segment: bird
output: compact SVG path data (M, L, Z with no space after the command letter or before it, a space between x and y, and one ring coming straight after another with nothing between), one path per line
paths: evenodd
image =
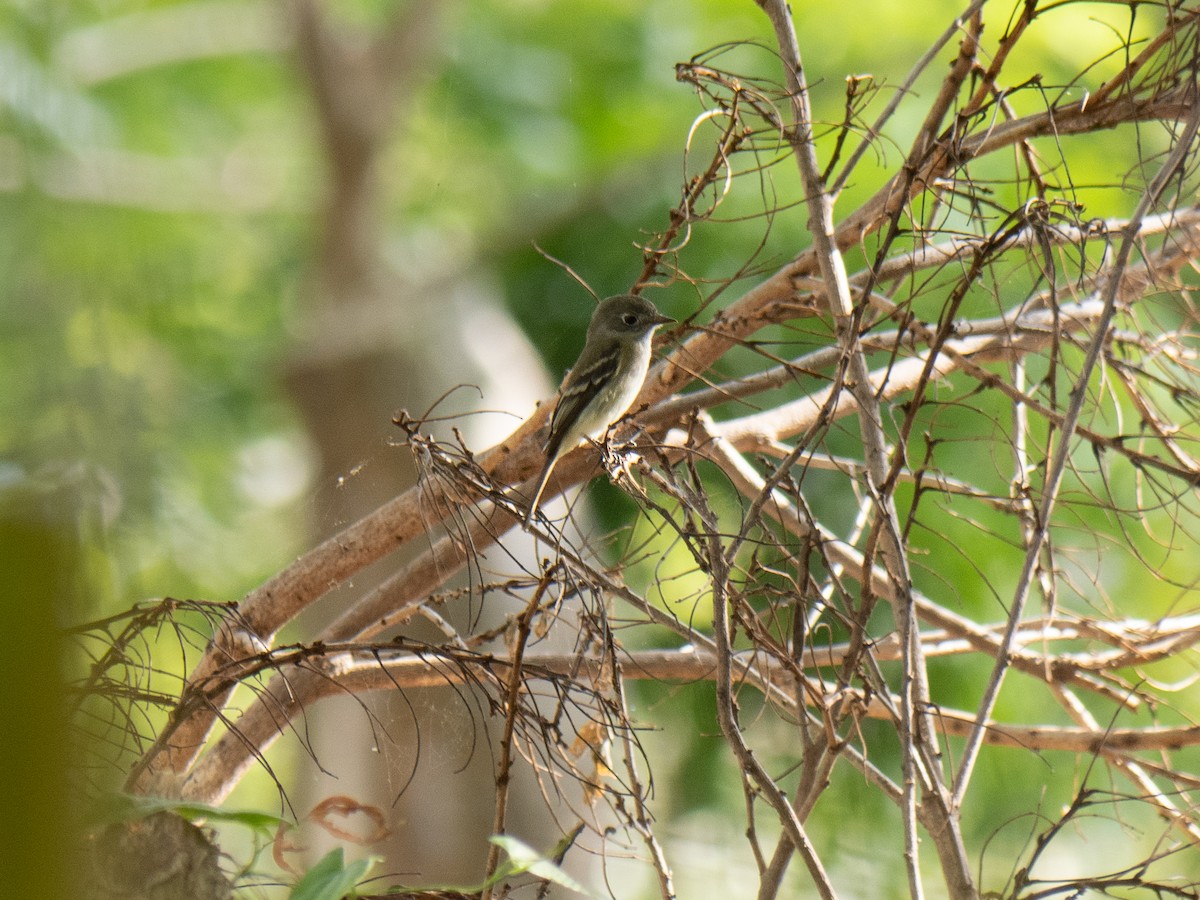
M546 460L523 523L527 529L533 519L550 476L558 461L584 441L597 439L627 412L640 392L649 367L653 334L658 327L676 320L660 314L652 302L639 296L624 294L603 299L598 305L589 323L584 347L559 391L544 448Z

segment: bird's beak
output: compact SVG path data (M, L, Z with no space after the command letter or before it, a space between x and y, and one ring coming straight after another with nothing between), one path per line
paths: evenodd
M657 315L652 319L653 325L662 325L670 323L674 323L678 320L667 316Z

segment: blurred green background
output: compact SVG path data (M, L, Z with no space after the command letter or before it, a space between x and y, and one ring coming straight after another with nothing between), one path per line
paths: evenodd
M718 56L721 66L778 81L769 25L751 0L608 0L429 3L411 19L434 18L393 93L383 92L384 125L372 162L363 259L329 245L338 221L322 101L300 62L289 3L8 0L0 13L0 493L7 525L0 562L10 575L2 614L33 648L54 648L53 630L163 596L232 602L373 501L346 498L355 485L386 487L403 466L389 415L404 405L416 412L458 383L478 383L479 346L455 340L444 319L474 314L473 297L522 328L528 362L543 372L514 395L484 391L461 402L488 412L497 438L547 396L576 353L592 304L585 291L536 249L566 262L601 295L626 290L641 270L640 242L664 227L687 173L683 150L690 125L703 108L673 66L728 42L759 42ZM638 691L636 715L654 724L656 804L684 897L755 877L741 834L742 790L714 724L708 688L648 685ZM911 6L880 2L799 4L794 9L819 121L840 121L845 76L870 73L887 94L960 8L943 0ZM1054 816L1079 782L1074 760L1003 751L984 758L976 790L987 795L966 823L976 849L1000 829L983 884L1003 875L1044 809ZM902 881L896 813L857 779L847 777L819 807L812 831L837 883L871 863L858 896L890 896ZM1097 3L1031 39L1027 68L1054 84L1115 45L1128 17ZM435 352L441 368L375 368L370 376L326 376L339 362L321 341L346 320L349 345L394 292L399 317L382 316L376 355ZM680 262L696 278L726 279L757 252L767 226L755 218L698 229ZM401 2L327 3L325 25L341 42L338 65L352 65L406 8ZM1093 216L1120 213L1119 193L1107 190L1134 160L1112 166L1118 136L1073 150L1071 175ZM843 212L872 192L920 121L900 116L877 154L870 152L838 205ZM929 568L963 604L994 602L983 580L1005 585L1006 575L941 555ZM779 215L757 260L769 271L807 244L802 209ZM53 668L18 662L3 689L14 697L47 691ZM19 793L10 807L43 823L56 821L55 790ZM360 437L332 454L314 424L334 420L355 419ZM652 296L680 319L700 304L696 289L677 283ZM350 269L359 305L329 303L331 260ZM33 719L9 746L15 754L49 743L55 726ZM278 799L265 779L238 796L243 805L278 809ZM816 512L838 527L849 526L836 493L813 497ZM600 514L616 525L631 508L599 484ZM796 176L790 162L773 170L779 198L793 201ZM725 218L762 208L754 188L734 194ZM933 670L947 684L983 669L950 661ZM965 543L945 531L913 538L937 548ZM325 406L303 407L314 381L331 390ZM989 6L991 40L1001 34L1007 10ZM33 871L45 867L45 843L23 856ZM1171 600L1148 589L1141 598L1150 614ZM1088 853L1126 839L1097 831ZM494 334L472 317L468 329L485 344ZM945 69L938 63L916 88L930 90ZM996 460L984 457L977 476L995 478ZM116 784L116 772L96 772L94 783ZM79 658L67 656L62 670L78 676ZM755 362L734 354L726 373ZM951 514L929 532L957 527ZM754 729L785 728L766 716ZM777 352L798 352L812 334Z

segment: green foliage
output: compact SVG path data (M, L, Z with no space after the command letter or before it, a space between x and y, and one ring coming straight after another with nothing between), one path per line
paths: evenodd
M347 896L356 896L355 887L362 880L373 865L373 861L369 859L359 860L346 864L343 849L339 847L329 852L303 876L290 893L290 900L340 900Z
M518 875L527 874L546 882L557 884L574 892L591 897L591 893L565 872L549 858L543 856L520 840L507 835L494 835L488 840L499 847L507 856L492 876L480 888L486 888ZM562 846L556 848L555 855L568 849L571 838L565 838Z
M100 797L86 823L93 826L122 822L136 821L161 812L172 812L194 823L201 821L209 823L223 822L243 826L261 835L271 835L287 821L280 817L261 812L229 810L207 804L158 797L136 796L120 793Z

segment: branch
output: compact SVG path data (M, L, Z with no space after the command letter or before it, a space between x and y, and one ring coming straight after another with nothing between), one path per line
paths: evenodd
M1009 624L1002 641L1003 650L1011 647L1029 595L1038 560L1049 533L1052 514L1086 397L1092 373L1097 365L1117 308L1118 300L1128 301L1127 272L1142 220L1158 202L1169 181L1173 179L1191 151L1200 123L1200 104L1194 103L1182 133L1154 179L1144 192L1122 236L1114 263L1103 290L1103 308L1081 369L1073 388L1056 447L1045 476L1042 502L1038 511L1036 530L1029 544L1010 608ZM965 795L982 739L982 731L991 717L1008 665L1006 652L998 655L977 714L978 727L966 744L955 780L954 793L955 804L960 805Z

